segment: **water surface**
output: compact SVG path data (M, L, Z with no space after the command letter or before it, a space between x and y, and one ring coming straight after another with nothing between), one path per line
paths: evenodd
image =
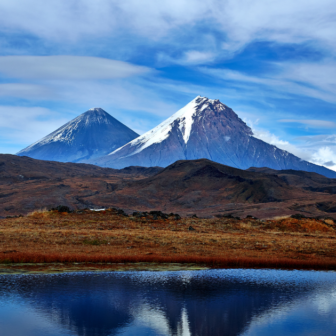
M70 273L47 275L0 275L0 336L44 336L75 335L86 336L117 335L147 335L198 335L202 336L231 335L257 336L268 335L298 335L313 336L336 335L336 272L260 270L215 270L168 272L150 272Z

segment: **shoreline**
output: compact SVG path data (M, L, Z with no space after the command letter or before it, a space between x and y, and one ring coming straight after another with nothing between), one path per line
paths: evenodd
M12 270L19 267L22 269L46 268L59 265L66 269L70 270L75 268L78 271L95 270L106 270L106 269L118 271L120 268L134 270L151 270L159 268L163 265L163 270L176 269L176 268L185 269L262 269L287 270L303 270L326 271L336 271L336 261L328 260L324 260L320 258L315 258L308 260L301 260L285 258L252 258L246 257L242 258L208 257L184 257L178 256L169 257L163 256L108 256L104 255L88 256L83 255L59 254L50 255L40 254L29 254L31 253L19 254L15 253L7 256L6 258L1 257L0 262L0 274L5 270Z

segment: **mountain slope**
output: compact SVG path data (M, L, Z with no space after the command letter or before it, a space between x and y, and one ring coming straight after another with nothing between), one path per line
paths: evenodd
M207 214L214 214L235 212L244 217L251 213L259 218L263 216L277 216L302 211L307 215L324 215L326 211L333 214L335 206L334 197L331 193L315 191L293 185L289 185L284 177L276 174L267 174L242 170L224 165L205 159L197 160L181 160L170 165L156 174L147 178L124 181L114 185L112 193L95 195L95 199L102 205L109 204L115 204L124 209L135 209L144 211L155 210L183 213L190 212ZM336 184L336 180L321 177L322 182L328 182ZM318 183L311 181L313 185L324 187L324 183ZM291 176L290 172L287 176Z
M326 178L312 173L285 171L258 172L242 170L220 164L204 159L178 161L164 169L157 167L150 168L134 167L118 170L85 164L35 160L31 158L0 154L0 216L24 214L34 210L66 205L74 209L101 207L119 207L131 213L136 210L144 211L155 210L185 214L195 213L209 216L221 214L234 213L242 217L250 214L259 218L263 218L301 213L312 216L332 216L336 218L336 204L335 200L336 180ZM290 180L297 176L299 180Z
M103 156L136 138L139 135L133 131L100 108L93 108L67 123L55 131L40 140L17 153L20 156L28 156L36 159L57 161L66 162L77 162L88 159Z
M122 168L128 166L158 166L165 167L178 160L190 160L204 158L233 167L244 169L251 167L267 167L278 170L285 169L291 169L315 172L330 177L336 177L336 172L323 167L309 163L287 152L254 137L252 131L237 115L232 109L217 100L213 100L203 97L197 97L172 116L153 129L106 156L88 161L104 167Z

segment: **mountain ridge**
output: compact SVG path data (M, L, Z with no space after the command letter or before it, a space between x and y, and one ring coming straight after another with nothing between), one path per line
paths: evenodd
M204 159L194 160L180 160L165 168L156 167L152 168L134 167L118 170L80 163L66 163L51 161L38 160L27 157L0 154L0 216L25 214L34 210L65 205L75 209L117 207L129 212L158 210L183 214L197 213L202 216L214 216L232 213L242 217L249 215L264 218L300 213L311 216L332 216L336 218L336 179L332 179L313 173L286 171L257 172L237 169Z

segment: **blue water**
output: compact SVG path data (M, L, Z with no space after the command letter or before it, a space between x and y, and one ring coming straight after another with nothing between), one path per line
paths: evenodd
M213 336L220 335L242 335L246 336L259 335L283 336L298 335L313 336L336 335L336 272L256 270L234 270L220 270L165 272L68 273L53 275L0 275L0 336L43 336L76 335L85 336L116 335L149 335Z

